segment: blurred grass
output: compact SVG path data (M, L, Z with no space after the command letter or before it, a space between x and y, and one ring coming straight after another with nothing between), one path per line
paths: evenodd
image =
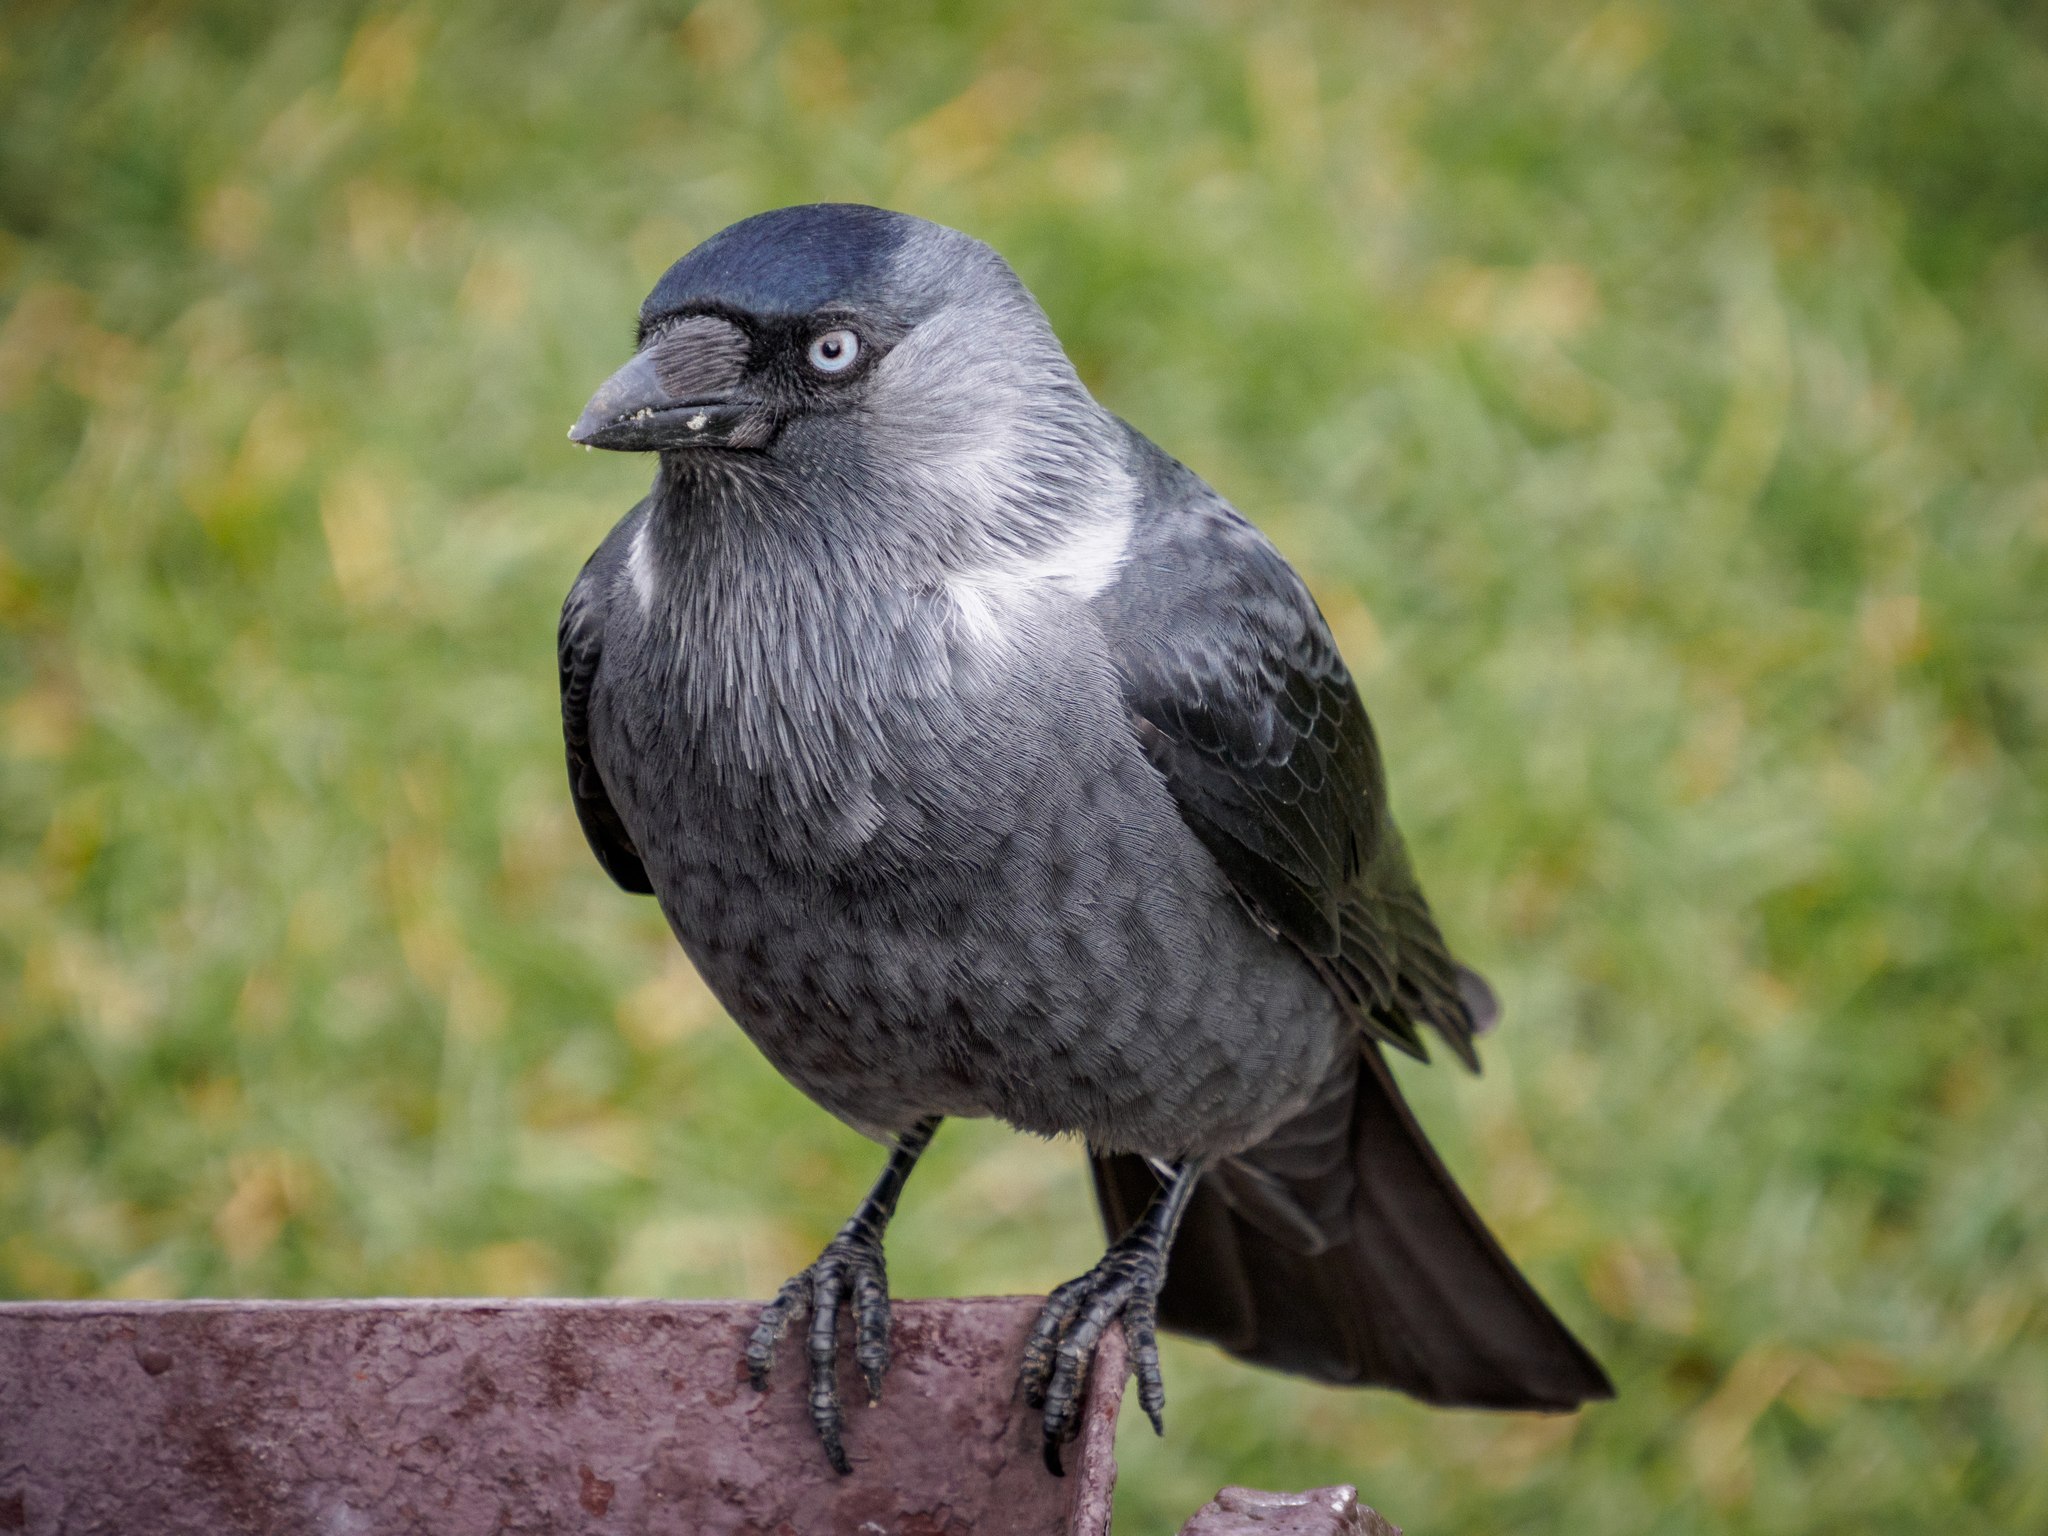
M700 990L651 907L613 892L582 848L562 790L550 649L556 604L582 557L645 483L645 463L568 452L561 429L626 348L639 295L690 243L758 208L828 196L890 203L981 233L1017 262L1100 397L1196 466L1274 533L1322 594L1389 743L1399 810L1448 926L1509 1001L1484 1080L1408 1073L1426 1117L1511 1246L1616 1371L1621 1404L1562 1422L1431 1413L1387 1396L1329 1393L1174 1347L1169 1439L1127 1430L1121 1529L1165 1531L1224 1480L1292 1487L1350 1477L1412 1530L1614 1533L2048 1529L2048 811L2048 25L2022 4L908 6L13 4L0 21L0 1294L44 1296L538 1291L761 1295L830 1234L876 1157L772 1076ZM920 1174L890 1250L902 1291L1022 1291L1078 1272L1098 1245L1076 1151L958 1125Z

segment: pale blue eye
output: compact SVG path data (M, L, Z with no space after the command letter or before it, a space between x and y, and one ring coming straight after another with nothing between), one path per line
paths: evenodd
M852 365L858 355L860 343L856 334L849 329L840 328L823 333L814 339L809 349L808 360L812 367L822 373L833 374L842 372Z

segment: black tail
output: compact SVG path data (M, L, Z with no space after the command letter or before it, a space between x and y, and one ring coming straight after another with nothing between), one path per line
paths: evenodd
M1335 1384L1393 1387L1434 1405L1562 1411L1614 1393L1601 1367L1547 1307L1490 1234L1431 1148L1375 1046L1366 1046L1359 1070L1333 1080L1315 1104L1264 1144L1207 1172L1195 1192L1173 1248L1161 1300L1161 1322L1170 1329L1210 1340L1241 1359ZM1112 1237L1128 1230L1160 1183L1142 1158L1118 1155L1093 1158L1098 1197Z

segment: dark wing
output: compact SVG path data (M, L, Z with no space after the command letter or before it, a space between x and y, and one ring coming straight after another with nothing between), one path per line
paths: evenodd
M588 560L565 600L558 631L558 659L568 777L578 819L597 861L620 887L636 895L654 892L641 858L611 800L593 756L590 733L590 707L593 684L600 665L609 601L618 585L632 530L643 511L636 507Z
M1491 1022L1493 1003L1483 981L1452 958L1422 896L1387 808L1383 767L1369 719L1325 622L1303 583L1269 542L1181 465L1161 458L1117 579L1098 600L1136 733L1191 829L1212 853L1255 917L1301 950L1370 1034L1426 1060L1417 1025L1430 1025L1476 1070L1472 1036Z

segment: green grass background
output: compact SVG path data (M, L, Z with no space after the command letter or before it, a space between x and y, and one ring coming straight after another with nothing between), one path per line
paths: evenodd
M1125 1423L1121 1529L1163 1533L1224 1481L1293 1487L1349 1478L1413 1532L2039 1532L2048 1526L2048 450L2048 22L2017 2L945 4L29 4L0 15L0 1285L12 1297L518 1292L760 1295L810 1256L848 1211L878 1156L773 1076L680 963L653 907L612 890L582 847L562 786L551 643L560 594L650 469L562 441L588 390L626 354L638 297L694 241L759 208L827 197L881 202L969 228L1013 258L1101 399L1195 466L1275 536L1322 596L1387 741L1399 812L1450 932L1507 999L1485 1077L1407 1072L1422 1111L1483 1210L1616 1375L1621 1401L1568 1420L1432 1413L1386 1395L1327 1392L1171 1345L1168 1439ZM890 1254L905 1294L1042 1289L1090 1263L1099 1246L1077 1149L955 1125L914 1182Z

